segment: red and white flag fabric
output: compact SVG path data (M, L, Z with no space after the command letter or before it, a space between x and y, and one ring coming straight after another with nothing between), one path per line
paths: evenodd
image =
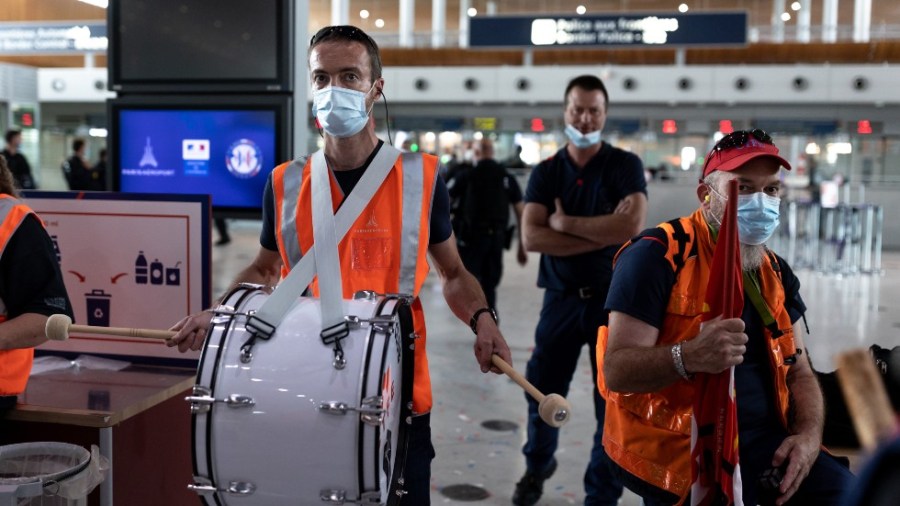
M718 374L697 373L694 380L695 390L693 409L691 446L692 470L691 505L696 506L729 505L742 506L741 480L738 459L738 428L734 381L734 366ZM737 223L738 185L736 179L728 183L726 205L718 235L710 271L703 317L704 323L721 315L724 319L740 317L743 309L743 292L742 269Z

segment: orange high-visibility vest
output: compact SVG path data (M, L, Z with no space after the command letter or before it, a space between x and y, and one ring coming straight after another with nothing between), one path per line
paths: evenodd
M31 370L33 359L33 348L0 351L0 396L18 395L24 391ZM6 194L0 194L0 257L11 238L26 217L34 212L19 200ZM6 321L5 304L1 304L3 313L0 317L0 322Z
M603 362L609 330L604 326L599 329L596 353L598 366L598 389L607 401L603 438L603 445L609 457L625 470L651 484L684 498L690 490L691 480L690 449L692 404L695 393L692 382L681 379L657 392L649 393L621 393L608 390L603 377ZM694 338L699 332L714 246L705 220L699 210L688 217L659 225L668 238L666 258L677 275L656 346L668 346ZM774 339L771 329L764 329L779 411L782 424L787 428L788 420L789 393L786 382L787 373L797 354L793 336L793 328L789 313L784 307L785 295L780 273L772 264L776 260L770 256L770 262L763 262L758 274L762 294L782 335ZM625 244L618 253L626 248L640 236Z
M380 293L400 293L408 289L415 298L412 305L414 326L416 334L413 405L414 413L427 413L432 407L431 385L426 354L426 335L424 313L418 295L429 271L426 255L428 250L432 201L438 174L438 159L432 155L422 154L422 170L404 170L402 157L398 157L392 169L367 206L338 245L344 297L351 298L356 291L370 290ZM285 163L275 168L272 177L275 206L275 227L278 246L283 263L282 278L313 245L313 228L311 182L311 156L307 159ZM336 212L345 195L329 170L333 208ZM313 295L318 297L318 277L309 285ZM415 260L411 271L401 267L413 264L402 259Z

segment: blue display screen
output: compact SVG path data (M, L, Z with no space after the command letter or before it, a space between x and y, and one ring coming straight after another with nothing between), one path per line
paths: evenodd
M119 109L117 159L119 169L119 190L123 192L199 194L211 194L213 206L260 209L264 186L269 173L282 160L276 160L277 117L273 110L165 109Z

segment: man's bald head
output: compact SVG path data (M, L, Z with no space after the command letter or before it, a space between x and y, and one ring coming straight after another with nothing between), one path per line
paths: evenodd
M487 159L494 159L494 146L491 140L486 138L482 138L474 143L474 156L476 161Z

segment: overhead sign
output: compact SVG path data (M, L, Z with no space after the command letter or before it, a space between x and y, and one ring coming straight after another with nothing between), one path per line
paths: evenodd
M548 16L477 16L470 19L469 47L554 47L617 46L634 47L743 45L747 43L747 12L716 12L712 13L633 13L616 15Z
M97 21L83 22L70 22L60 23L49 22L29 23L0 23L0 55L79 53L90 52L106 52L108 44L106 23Z
M493 117L475 117L473 121L474 129L477 130L488 131L492 131L497 129L497 118Z

